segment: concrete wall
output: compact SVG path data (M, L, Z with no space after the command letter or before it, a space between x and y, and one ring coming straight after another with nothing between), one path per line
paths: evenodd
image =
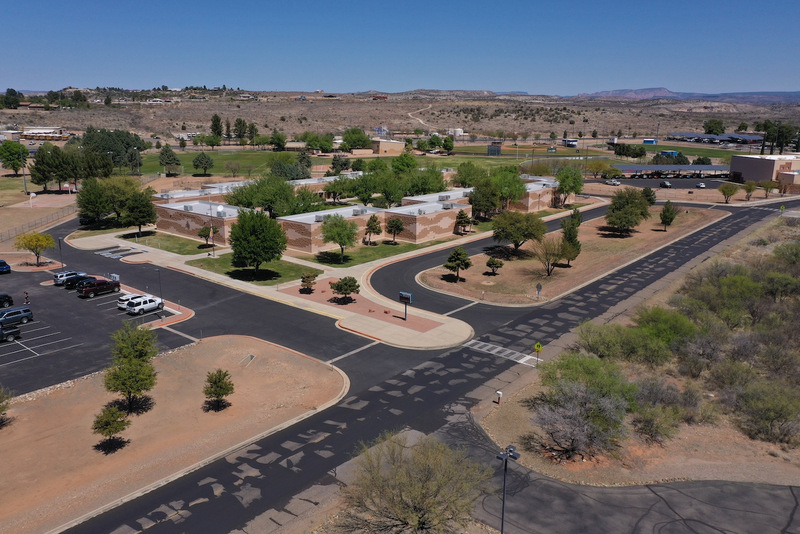
M800 156L755 156L733 155L731 161L731 177L736 180L747 181L773 181L777 180L779 172L800 170Z

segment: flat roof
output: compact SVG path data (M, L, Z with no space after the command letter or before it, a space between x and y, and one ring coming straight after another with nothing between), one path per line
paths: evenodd
M735 155L732 157L745 158L758 159L762 159L776 161L796 160L800 159L800 154L763 154L765 155L757 154L743 154L741 155Z
M472 192L473 188L459 188L430 194L407 197L403 198L417 201L418 203L435 202L451 202L468 196Z
M218 202L198 201L188 201L186 202L180 202L164 204L158 207L177 210L181 211L192 212L211 217L227 219L237 218L240 209L246 209ZM222 206L222 210L217 209Z
M277 220L283 220L310 224L316 222L320 222L321 218L332 215L340 215L346 219L366 214L381 213L383 209L373 207L358 205L339 208L278 217Z
M718 135L693 132L669 132L667 136L674 137L678 137L717 140L718 141L725 141L739 139L747 141L760 141L763 137L763 135L755 134L734 133Z
M646 164L642 165L636 164L615 164L613 167L623 172L644 172L663 171L667 172L688 171L694 172L711 171L729 171L729 166L725 165L660 165Z
M428 202L424 203L420 203L390 208L384 210L388 213L414 215L423 215L429 213L437 213L451 208L445 207L445 204L451 204L446 202Z

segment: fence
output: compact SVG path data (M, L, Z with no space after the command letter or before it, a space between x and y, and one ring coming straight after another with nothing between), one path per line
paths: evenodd
M0 242L11 240L18 235L33 231L52 223L56 222L70 215L75 213L78 209L76 205L71 205L63 208L46 216L8 230L0 232Z

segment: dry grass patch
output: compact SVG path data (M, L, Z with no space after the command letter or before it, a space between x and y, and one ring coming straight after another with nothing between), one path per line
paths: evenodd
M579 232L579 239L582 244L581 254L568 268L565 263L557 267L551 276L547 278L541 263L531 254L532 246L529 242L521 247L521 254L515 256L506 254L512 247L494 247L481 254L472 257L473 267L461 273L462 281L454 283L452 274L441 266L420 274L421 282L432 288L470 298L511 305L531 304L537 301L536 284L542 283L541 299L552 299L593 279L600 274L620 267L703 226L726 216L726 212L697 208L682 209L672 226L665 232L659 222L660 207L652 207L650 219L642 224L629 237L611 237L601 229L606 222L602 218L582 223ZM492 275L485 263L492 254L506 262L496 275Z

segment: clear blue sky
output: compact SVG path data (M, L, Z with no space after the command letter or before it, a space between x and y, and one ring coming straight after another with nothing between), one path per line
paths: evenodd
M799 0L742 1L738 0L651 1L545 1L293 0L273 1L141 0L132 2L81 0L70 2L46 0L37 2L7 1L1 9L5 32L0 89L47 90L68 87L121 87L131 89L195 85L239 87L248 90L355 92L373 89L390 92L418 89L481 89L555 95L571 95L605 90L659 87L688 92L800 91L799 42L796 30L800 15Z

